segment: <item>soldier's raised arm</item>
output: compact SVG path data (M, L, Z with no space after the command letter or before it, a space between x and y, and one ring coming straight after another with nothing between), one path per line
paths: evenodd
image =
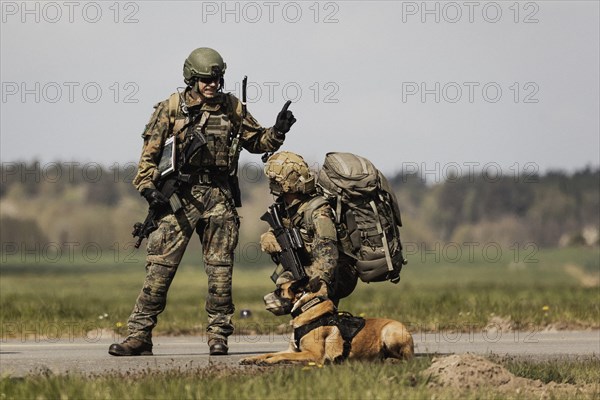
M288 100L278 114L274 125L269 128L262 127L249 111L243 121L243 140L242 144L245 149L252 153L256 153L273 152L278 150L284 142L286 134L290 131L291 127L297 120L288 108L292 102ZM236 114L241 116L241 102L235 97L236 105Z

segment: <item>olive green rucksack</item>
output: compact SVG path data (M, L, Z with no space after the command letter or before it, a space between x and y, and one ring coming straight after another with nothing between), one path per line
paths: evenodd
M356 259L356 269L361 280L365 282L375 282L389 280L394 283L398 283L401 269L406 262L403 256L399 229L402 225L397 199L389 183L382 173L367 159L351 153L332 152L327 154L317 180L317 185L322 195L327 198L335 212L338 231L338 241L343 252Z

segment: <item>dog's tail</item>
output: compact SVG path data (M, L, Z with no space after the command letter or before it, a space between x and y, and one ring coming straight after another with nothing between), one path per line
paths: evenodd
M389 357L408 360L413 358L414 354L414 344L412 336L405 326L401 323L396 321L392 321L386 325L382 331L382 339L385 350L386 357Z

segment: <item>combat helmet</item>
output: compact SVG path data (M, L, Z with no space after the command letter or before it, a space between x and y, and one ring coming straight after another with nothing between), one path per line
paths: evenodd
M184 82L189 85L193 82L194 78L198 79L205 78L222 78L226 69L226 64L220 54L212 48L198 48L193 50L184 63L183 70Z
M267 161L264 169L265 175L269 178L271 194L280 195L284 193L295 193L310 194L316 190L315 182L315 178L304 159L300 155L290 152L283 151L273 154Z

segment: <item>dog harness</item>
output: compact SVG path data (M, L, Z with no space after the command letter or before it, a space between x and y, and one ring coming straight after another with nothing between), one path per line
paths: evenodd
M334 363L340 363L347 359L351 351L351 344L352 340L360 331L365 325L365 320L361 317L355 317L351 314L347 312L334 312L326 314L308 324L299 327L294 330L295 347L300 351L300 342L303 336L304 336L313 330L323 326L337 326L344 341L342 354L334 359ZM316 297L292 313L294 318L316 305L327 299L323 297Z

